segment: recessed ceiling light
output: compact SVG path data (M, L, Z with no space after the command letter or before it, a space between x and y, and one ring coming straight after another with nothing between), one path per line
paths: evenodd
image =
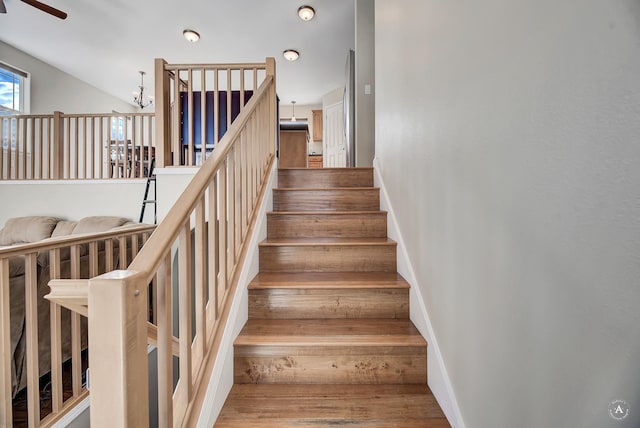
M296 61L299 57L299 52L293 49L288 49L283 52L283 57L289 61Z
M200 37L199 33L193 30L189 29L185 29L183 32L183 35L187 41L194 43L197 42L200 38Z
M313 7L306 5L302 5L298 10L298 14L301 19L305 21L308 21L312 19L315 15L315 11Z

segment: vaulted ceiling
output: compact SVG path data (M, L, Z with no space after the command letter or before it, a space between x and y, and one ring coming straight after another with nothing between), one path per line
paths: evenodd
M159 56L171 63L203 63L260 62L269 56L275 57L277 65L277 90L282 103L314 104L321 102L321 96L343 84L348 50L354 47L354 2L350 0L184 0L180 1L158 0L43 0L49 4L68 13L67 20L57 19L18 0L3 0L8 13L0 15L0 40L5 42L94 86L126 101L131 101L131 93L139 83L138 69L146 71L145 86L153 88L153 60ZM307 3L316 9L316 17L310 21L302 21L297 14L297 8ZM198 43L187 42L182 35L183 29L195 29L202 36ZM300 52L299 61L287 62L281 52L292 47Z

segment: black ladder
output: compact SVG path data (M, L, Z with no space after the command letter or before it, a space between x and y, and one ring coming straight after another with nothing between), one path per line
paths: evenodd
M145 209L147 204L154 204L154 224L157 224L157 195L156 176L154 171L155 163L155 158L152 158L150 164L148 172L146 186L144 195L142 203L141 212L139 222L142 223L144 218ZM153 199L148 199L151 182L153 182Z

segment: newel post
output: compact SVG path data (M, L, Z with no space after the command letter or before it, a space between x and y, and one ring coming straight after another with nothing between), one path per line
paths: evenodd
M53 116L53 149L52 153L53 163L51 178L56 179L64 179L64 122L63 113L59 111L54 111Z
M166 61L161 58L155 58L155 114L156 118L155 127L156 149L156 167L163 167L172 165L171 146L170 123L171 118L170 111L170 83L169 74L165 71Z
M147 286L142 275L127 271L114 271L90 279L88 303L89 312L88 323L90 352L89 356L91 411L90 422L92 428L131 427L147 427L149 423L149 414L147 342Z

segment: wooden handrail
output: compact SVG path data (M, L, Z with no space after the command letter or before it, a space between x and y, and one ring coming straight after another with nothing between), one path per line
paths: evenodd
M90 233L60 236L30 243L18 244L0 249L0 259L22 255L35 252L42 252L65 247L76 245L88 244L96 241L123 236L147 232L150 233L154 231L156 227L155 225L142 224L129 227L101 232Z
M266 63L225 63L223 64L168 64L165 66L165 70L174 71L182 70L190 68L196 68L210 70L230 70L253 69L266 69Z

